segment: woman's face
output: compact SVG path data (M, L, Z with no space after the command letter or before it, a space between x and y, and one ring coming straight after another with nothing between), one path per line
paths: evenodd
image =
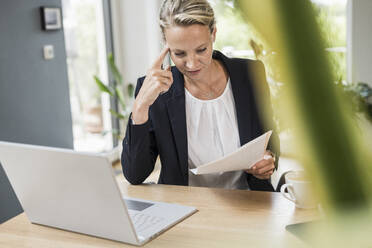
M184 75L190 79L195 80L202 78L205 74L211 63L213 50L213 43L215 39L216 28L211 35L211 33L207 25L194 24L189 26L179 26L175 25L165 29L164 34L166 42L170 50L171 58L175 65Z

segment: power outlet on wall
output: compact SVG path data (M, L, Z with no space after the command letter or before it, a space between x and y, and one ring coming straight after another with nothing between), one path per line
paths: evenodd
M52 45L46 45L43 47L43 51L44 59L46 60L50 60L54 58L54 46Z

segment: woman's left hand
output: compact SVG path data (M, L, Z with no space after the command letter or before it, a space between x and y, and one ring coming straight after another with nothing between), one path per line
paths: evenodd
M257 178L260 179L269 179L273 173L273 172L275 168L275 163L274 165L275 160L271 155L270 151L266 151L265 154L264 159L261 160L252 166L251 169L245 170L246 172L251 174Z

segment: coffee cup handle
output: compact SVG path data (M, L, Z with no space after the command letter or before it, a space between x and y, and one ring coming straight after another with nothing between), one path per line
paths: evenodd
M287 199L295 203L296 203L296 200L294 196L293 190L293 186L294 185L286 183L288 184L283 184L281 187L280 191L283 196ZM290 197L285 193L285 189L289 189L288 190Z

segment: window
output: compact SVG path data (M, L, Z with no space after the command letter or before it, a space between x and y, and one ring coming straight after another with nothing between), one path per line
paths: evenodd
M275 51L270 51L258 32L252 27L245 22L234 5L234 0L209 0L214 9L217 21L217 36L215 44L215 49L221 50L226 55L232 57L239 57L255 59L256 57L255 52L252 46L257 45L257 49L262 49L262 52L266 59L262 59L268 68L270 63L270 55ZM322 32L327 44L327 50L329 53L334 70L338 80L346 80L346 4L347 0L311 0L316 10L316 18L320 25ZM268 72L269 76L274 78L278 76L274 72Z
M327 45L327 50L330 56L332 65L336 76L338 81L346 81L346 8L347 0L311 0L314 4L316 11L316 17L321 29L322 33Z
M113 139L110 132L103 136L102 133L112 129L110 109L110 100L108 96L100 92L94 81L93 76L96 75L105 82L108 83L107 58L106 49L103 4L102 0L82 0L78 1L70 0L63 0L63 21L65 37L69 83L70 87L70 98L73 124L74 146L74 150L99 152L113 148Z

